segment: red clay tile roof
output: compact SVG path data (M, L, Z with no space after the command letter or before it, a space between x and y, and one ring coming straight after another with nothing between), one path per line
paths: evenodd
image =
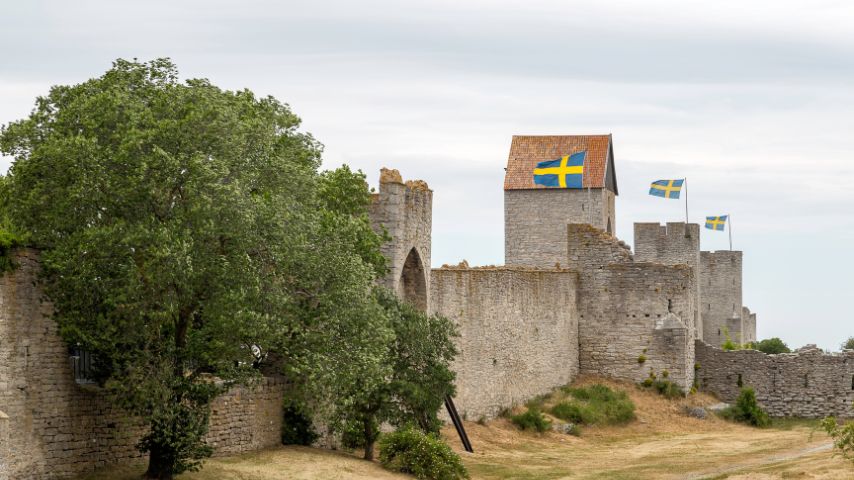
M606 183L606 171L608 167L609 153L611 149L611 135L564 135L562 136L513 136L506 170L504 188L506 190L550 188L535 184L533 180L533 171L537 163L560 158L565 155L569 155L586 150L585 169L583 177L583 188L604 188Z

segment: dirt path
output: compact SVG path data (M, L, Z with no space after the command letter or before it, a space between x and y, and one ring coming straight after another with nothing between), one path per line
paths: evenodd
M831 451L833 446L830 441L821 445L767 457L755 462L751 462L732 466L698 474L688 476L685 480L706 480L714 478L719 478L726 474L732 474L747 470L753 470L765 466L769 466L785 462L790 462L794 460L818 453Z

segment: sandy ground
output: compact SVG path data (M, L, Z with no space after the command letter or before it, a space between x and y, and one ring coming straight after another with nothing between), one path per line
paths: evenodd
M623 427L585 428L580 438L553 432L539 434L519 431L507 419L498 419L483 425L466 421L466 428L475 450L474 455L464 452L453 428L449 426L442 431L451 446L460 453L473 479L555 480L560 479L668 480L728 479L733 480L827 479L854 479L854 464L833 456L827 436L814 428L814 422L781 422L769 429L757 429L733 424L714 418L703 420L691 418L682 413L685 405L711 405L717 400L704 395L694 395L684 400L668 401L653 393L639 390L634 386L593 379L583 379L576 383L602 382L627 391L637 406L637 420ZM201 472L182 475L180 479L195 480L231 479L246 480L312 479L390 479L411 477L392 474L373 464L346 453L301 447L282 447L262 452L209 460ZM136 466L102 472L85 478L89 480L138 479L143 467Z

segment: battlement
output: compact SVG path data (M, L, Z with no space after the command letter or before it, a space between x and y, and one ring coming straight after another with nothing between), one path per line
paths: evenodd
M696 266L700 249L700 234L699 225L693 223L687 224L683 222L669 222L664 225L656 223L634 223L634 245L636 259L643 261L651 261L666 264L688 263Z

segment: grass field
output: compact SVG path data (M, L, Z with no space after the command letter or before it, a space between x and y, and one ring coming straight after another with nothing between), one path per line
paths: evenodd
M466 428L475 450L474 454L463 453L453 428L447 427L442 434L461 455L473 479L555 480L560 479L666 480L687 479L774 480L781 479L854 479L854 464L833 456L827 436L815 427L816 421L792 420L777 421L772 428L758 429L732 424L716 418L700 420L682 414L685 405L708 405L717 401L705 395L693 395L686 399L669 401L651 392L640 390L631 385L595 380L626 392L635 404L637 419L624 426L586 427L581 437L549 432L541 434L520 431L507 419L498 419L482 425L466 421ZM389 479L410 477L388 473L376 464L364 461L351 454L303 447L282 447L276 449L233 457L210 459L202 472L181 475L180 479L193 480L234 479L248 480L311 479ZM100 472L83 478L87 480L122 480L139 478L143 466L132 466ZM579 380L576 385L589 385L594 379Z

